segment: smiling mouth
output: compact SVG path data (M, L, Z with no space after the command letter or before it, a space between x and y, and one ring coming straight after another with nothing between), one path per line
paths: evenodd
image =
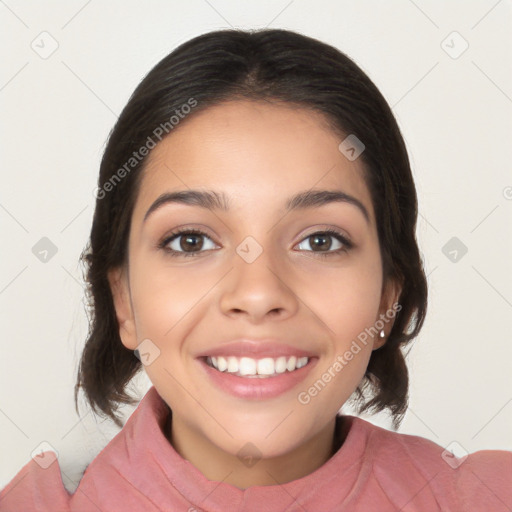
M305 366L310 362L311 358L307 357L285 356L274 358L269 357L258 359L247 357L239 357L229 356L225 357L219 356L208 356L203 358L204 362L212 368L222 373L226 373L235 376L249 378L269 378L276 377L285 373L291 373Z

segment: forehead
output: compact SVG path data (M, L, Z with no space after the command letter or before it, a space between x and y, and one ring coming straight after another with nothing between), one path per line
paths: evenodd
M158 144L149 155L143 175L136 208L138 214L163 192L202 188L222 191L231 198L230 203L261 208L263 203L267 208L282 208L284 199L299 191L320 189L340 190L356 197L365 205L373 223L373 209L370 195L364 180L364 168L361 159L350 161L337 148L345 136L337 133L330 127L323 115L315 111L287 104L259 101L237 100L227 102L195 112Z

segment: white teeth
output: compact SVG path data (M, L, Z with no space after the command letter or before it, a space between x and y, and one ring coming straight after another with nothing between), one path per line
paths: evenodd
M257 373L260 375L270 375L274 374L274 360L271 358L264 358L260 360L259 359L257 366Z
M289 358L287 365L287 370L289 371L293 371L296 367L297 358L294 356L293 356Z
M233 373L238 372L239 368L238 364L238 360L234 357L228 357L227 360L227 364L228 364L227 368L227 372Z
M228 366L227 361L224 357L218 357L217 359L217 363L216 365L215 360L213 362L214 366L216 366L217 367L219 371L224 371L226 370ZM211 358L214 359L216 359L215 358Z
M246 357L242 357L239 362L238 366L239 366L238 370L241 375L254 375L258 372L256 372L257 364L255 360Z
M301 368L309 362L309 357L300 357L292 356L288 357L282 356L274 359L269 357L257 360L252 358L246 357L237 358L233 356L225 357L220 356L216 357L207 357L207 363L222 372L237 374L239 376L268 376L281 374L287 371L290 372Z
M308 361L308 358L306 357L301 357L303 358L299 358L297 362L297 368L300 368L306 365Z
M277 359L275 363L275 372L278 373L284 373L286 370L286 366L287 360L286 362L286 357L282 356Z

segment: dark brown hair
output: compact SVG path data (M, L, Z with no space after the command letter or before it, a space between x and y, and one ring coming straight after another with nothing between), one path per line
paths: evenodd
M392 278L403 286L399 301L401 306L385 344L373 351L364 377L354 394L359 403L358 412L390 410L397 429L407 408L409 379L402 348L418 335L425 318L427 306L427 283L415 236L417 213L417 198L406 147L391 109L373 82L351 59L337 49L320 41L288 30L264 29L260 30L222 30L203 34L180 45L153 68L134 91L110 134L100 167L96 203L90 239L80 258L85 263L90 328L79 366L75 391L75 405L80 387L95 412L108 416L122 426L116 411L120 403L133 404L137 402L125 391L128 383L141 368L140 359L122 345L107 272L126 263L131 218L147 156L140 157L140 148L149 146L165 126L166 133L173 129L172 117L184 123L198 111L227 100L240 99L278 101L320 112L336 133L354 135L364 143L365 149L360 157L364 165L365 179L373 201L383 265L384 282ZM195 108L184 109L193 99ZM364 401L368 389L372 395L370 400Z

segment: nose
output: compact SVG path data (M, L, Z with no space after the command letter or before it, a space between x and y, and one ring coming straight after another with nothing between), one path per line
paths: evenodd
M295 314L298 308L299 300L292 288L291 273L282 270L282 266L270 257L270 252L264 250L256 260L249 263L235 253L233 260L234 267L223 282L223 289L220 301L221 310L226 315L234 317L245 316L251 323L259 323L270 318L277 320L283 320Z

